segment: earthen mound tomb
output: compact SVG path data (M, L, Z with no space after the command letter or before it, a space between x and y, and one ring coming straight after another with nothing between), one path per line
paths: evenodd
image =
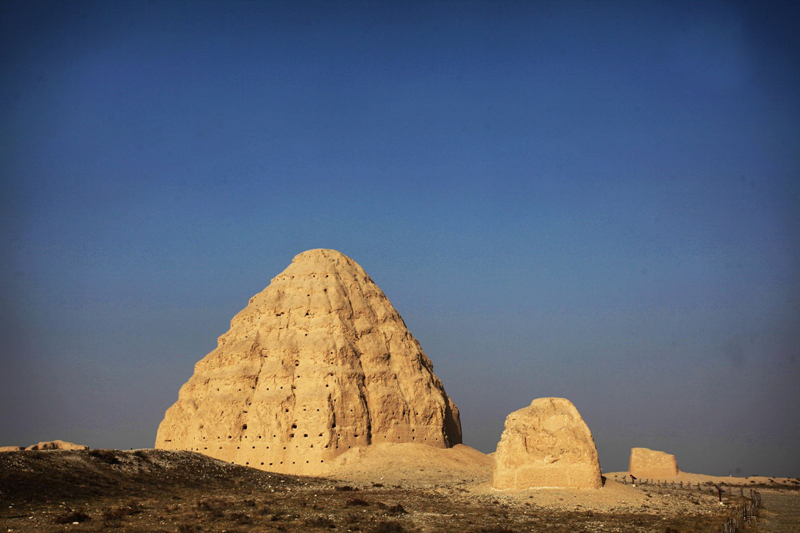
M646 448L639 447L632 448L629 463L629 473L639 478L658 478L673 477L679 475L679 470L675 456L661 451L657 451Z
M602 484L599 460L592 434L575 407L569 400L562 398L541 398L533 401L531 405L508 415L503 433L494 455L493 488L503 490L522 490L530 488L600 488Z
M73 443L61 440L54 440L52 441L45 441L23 448L27 450L86 450L90 448L87 446Z
M383 292L354 260L334 250L318 249L301 253L232 319L230 330L219 338L217 348L197 363L192 377L180 389L178 401L169 408L158 429L156 448L191 450L230 462L266 470L298 474L324 473L334 458L352 448L377 443L415 443L444 448L461 443L460 413L433 372L433 365Z

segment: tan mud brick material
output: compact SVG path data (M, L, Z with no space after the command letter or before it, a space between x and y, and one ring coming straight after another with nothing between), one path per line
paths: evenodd
M600 488L602 483L598 456L592 434L575 407L569 400L561 398L541 398L533 401L531 405L508 415L503 433L494 456L495 461L493 473L492 487L502 490L522 490L530 488Z
M352 448L381 443L416 443L446 449L462 442L459 411L447 395L441 381L433 374L433 365L383 292L354 260L334 250L320 249L301 253L232 319L230 330L218 339L218 347L197 363L192 378L180 389L178 401L169 408L158 429L156 448L190 450L230 462L271 471L296 474L323 474L332 460Z
M678 476L679 470L675 456L661 451L652 450L645 448L638 447L632 448L629 463L629 473L639 478L664 478Z

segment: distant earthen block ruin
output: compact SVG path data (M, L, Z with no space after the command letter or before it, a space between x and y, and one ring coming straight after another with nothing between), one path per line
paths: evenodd
M27 447L17 446L0 446L0 452L20 451L24 450L28 451L51 450L86 450L90 448L85 445L81 445L61 440L54 440L52 441L44 441Z
M530 406L511 413L506 419L504 431L494 456L495 461L492 482L493 488L503 490L522 490L530 488L600 488L602 484L598 455L592 434L575 407L569 400L561 398L541 398L533 401Z
M665 478L677 476L679 471L675 456L661 451L657 451L646 448L636 447L638 448L632 448L629 463L629 473L638 478Z
M415 443L444 448L462 443L459 412L433 371L433 365L383 292L354 260L334 250L318 249L301 253L232 319L230 330L218 339L218 347L196 364L194 374L180 390L178 401L169 408L157 431L156 448L194 451L225 461L271 471L296 474L322 474L332 459L351 448L378 443Z

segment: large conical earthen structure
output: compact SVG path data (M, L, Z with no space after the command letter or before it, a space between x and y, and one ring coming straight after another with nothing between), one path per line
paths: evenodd
M233 318L230 330L219 338L218 347L195 365L195 373L180 390L178 401L168 409L157 433L156 448L192 450L226 461L272 471L301 474L323 473L335 457L353 447L382 443L416 443L442 448L461 443L459 412L432 371L434 367L385 295L356 262L335 250L318 249L298 254L287 269L273 279L266 289L252 298L248 306Z

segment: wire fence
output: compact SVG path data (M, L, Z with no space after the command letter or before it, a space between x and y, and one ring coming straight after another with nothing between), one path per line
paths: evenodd
M714 532L719 533L738 533L752 525L757 521L760 508L762 504L761 495L757 490L749 489L749 496L745 495L744 487L739 487L739 498L729 503L733 506L729 516L721 528ZM695 483L680 481L676 482L672 481L644 479L630 476L632 486L647 486L654 487L695 489L703 491L710 490L717 493L720 503L722 503L722 494L727 491L721 486L709 482L701 483ZM628 481L624 476L622 482L627 485ZM732 496L734 487L729 487Z
M732 515L728 517L724 525L720 530L721 533L737 533L741 531L757 520L759 510L761 506L761 494L757 491L750 489L750 496L744 503L737 505Z

